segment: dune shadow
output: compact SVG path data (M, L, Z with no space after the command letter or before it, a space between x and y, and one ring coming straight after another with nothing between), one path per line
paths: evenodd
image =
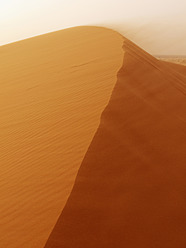
M105 248L122 247L132 248L136 247L143 248L149 248L158 247L167 248L184 247L186 243L185 231L186 219L186 200L185 196L186 180L186 169L185 165L186 159L185 151L186 147L186 100L185 95L173 87L168 79L170 75L162 72L164 68L161 62L129 42L125 40L123 65L117 74L117 81L108 105L102 113L100 125L91 143L82 163L76 179L74 187L65 207L44 248L83 248Z

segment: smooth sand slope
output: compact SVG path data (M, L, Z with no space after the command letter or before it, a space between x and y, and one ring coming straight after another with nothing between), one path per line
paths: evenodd
M166 56L168 57L160 56L162 57L156 57L160 60L164 62L163 63L168 65L172 67L172 69L176 70L177 72L181 73L181 74L186 76L186 58L184 57L177 57L173 56L175 57L168 56L170 57Z
M172 56L174 57L170 56L158 56L156 57L160 60L162 60L166 62L170 62L176 64L182 65L186 65L186 57L184 56Z
M108 105L103 112L100 125L82 163L71 194L56 225L47 242L45 248L114 248L182 248L186 247L186 112L186 78L172 66L164 62L159 61L143 51L129 41L124 40L124 58L123 65L117 76L117 82Z
M123 53L122 47L123 41L122 36L113 31L101 28L89 27L81 27L61 31L33 38L12 44L0 47L0 248L43 248L49 235L59 216L70 192L78 169L99 124L101 114L109 100L111 93L116 81L117 72L122 65Z

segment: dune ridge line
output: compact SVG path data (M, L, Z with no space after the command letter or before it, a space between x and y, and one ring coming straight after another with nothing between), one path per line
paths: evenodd
M91 248L125 247L130 248L138 247L143 248L166 248L185 247L186 243L185 233L186 217L186 207L185 190L186 184L185 175L186 169L185 165L186 159L185 151L186 147L186 106L185 89L186 77L180 73L182 69L177 72L178 67L158 60L141 49L128 40L124 40L124 56L123 65L117 75L117 81L108 104L102 114L100 124L81 165L71 194L44 248L80 248L84 247Z
M116 81L116 74L122 63L123 53L122 47L123 39L120 35L111 30L97 27L77 27L39 36L0 47L0 114L1 118L0 125L0 214L1 223L0 228L0 247L17 248L43 248L70 194L78 169L99 124L101 114L108 102Z

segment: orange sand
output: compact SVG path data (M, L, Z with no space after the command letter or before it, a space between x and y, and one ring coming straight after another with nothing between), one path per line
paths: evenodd
M111 248L115 247L120 248L186 248L186 199L185 195L186 183L186 78L173 67L156 59L149 55L129 41L124 40L124 58L123 65L117 76L117 82L108 105L103 112L100 125L82 163L71 194L55 227L46 244L45 248Z
M184 57L178 56L180 57L173 56L175 57L167 56L158 56L160 57L156 57L160 60L164 60L162 61L170 62L175 64L186 65L186 57Z
M153 57L117 33L108 29L92 27L79 27L56 32L0 47L0 114L1 118L0 127L0 178L0 248L65 248L137 248L186 248L186 200L185 196L186 180L186 67L158 60Z
M69 29L37 37L0 47L0 114L1 118L0 125L0 227L0 248L43 248L46 241L65 203L73 185L75 176L100 121L100 116L109 99L116 80L116 75L122 63L123 54L122 47L122 37L114 31L98 28L81 27Z

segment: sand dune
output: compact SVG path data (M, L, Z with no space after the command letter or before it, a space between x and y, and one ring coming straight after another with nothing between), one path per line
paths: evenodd
M178 72L180 72L182 75L186 75L186 59L183 57L164 57L160 56L162 57L156 57L160 60L164 62L163 63L168 65Z
M0 129L0 232L0 248L42 248L46 241L61 212L73 185L76 174L100 121L100 115L108 102L113 88L115 84L117 72L122 65L123 53L122 46L123 40L122 36L115 32L107 29L91 27L79 27L65 30L37 37L0 47Z
M123 65L117 75L117 81L110 100L101 117L101 122L82 163L71 194L60 217L47 242L45 248L83 248L97 248L122 247L131 248L184 248L186 244L186 200L185 195L186 181L186 79L180 68L158 60L145 52L128 40L124 40L124 56Z
M186 67L180 64L173 64L171 60L159 61L114 31L102 28L90 27L81 27L64 30L0 47L0 114L1 118L0 127L0 210L0 248L68 248L123 247L132 248L136 247L147 248L184 248L186 244L185 232L186 218L185 180L186 144Z
M163 61L173 63L173 64L186 65L186 57L182 56L157 56L158 59Z

